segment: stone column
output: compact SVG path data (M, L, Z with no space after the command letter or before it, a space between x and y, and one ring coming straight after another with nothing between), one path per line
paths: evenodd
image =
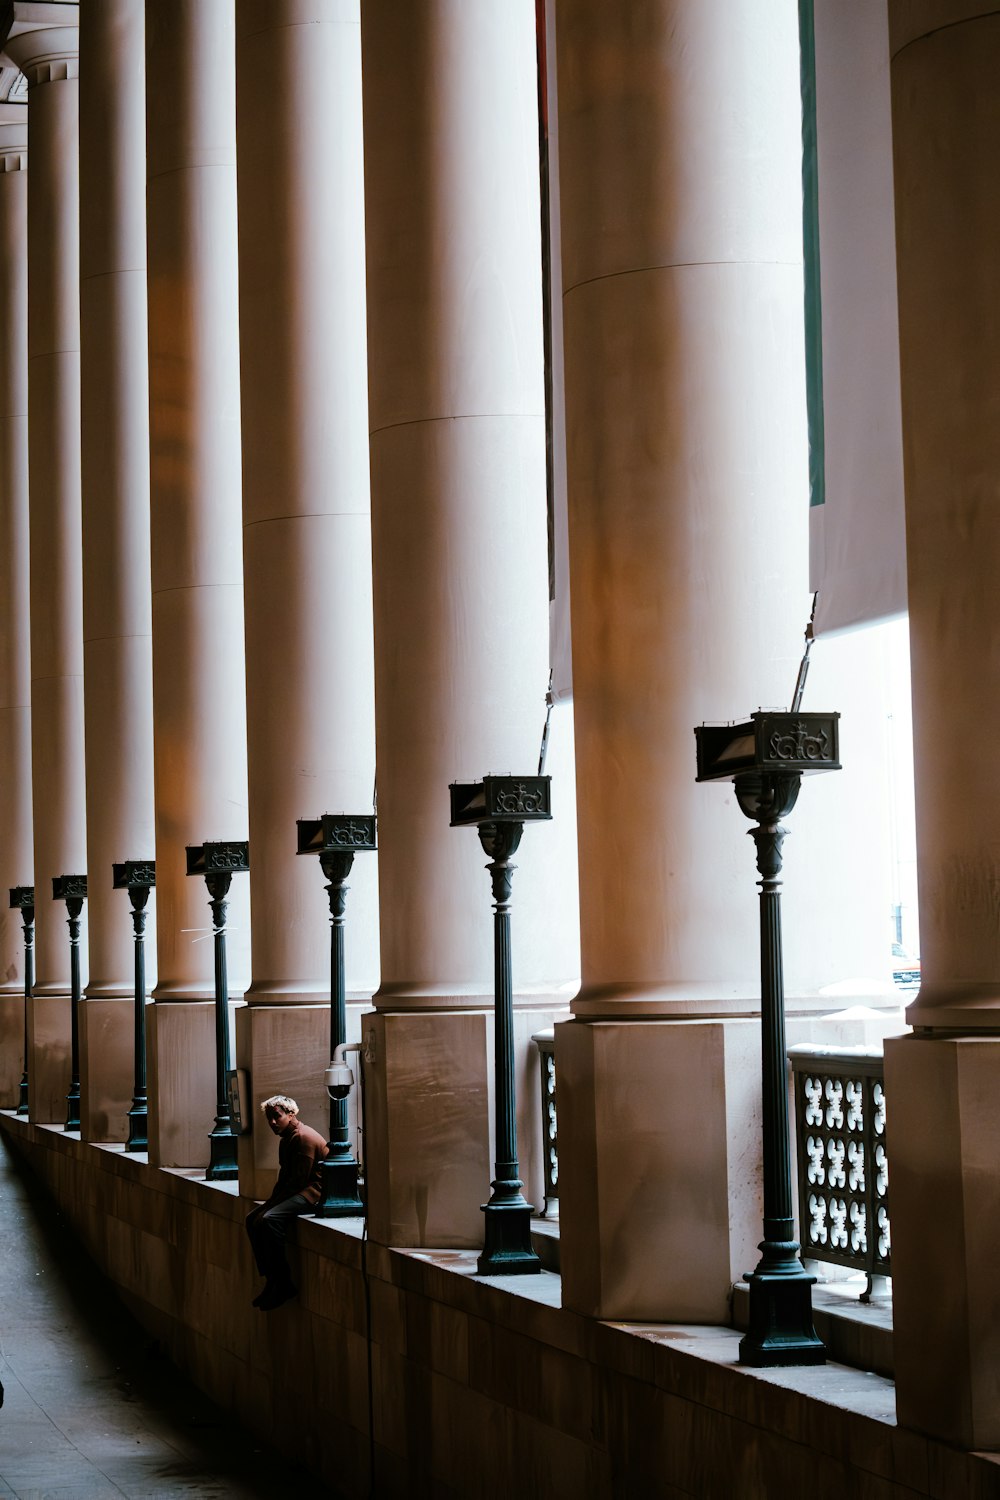
M238 1023L238 1062L250 1071L255 1103L277 1092L292 1092L309 1122L325 1130L329 1103L321 1080L329 1049L330 934L328 901L318 859L296 856L296 819L328 811L371 812L375 769L371 562L367 401L361 58L359 0L245 0L237 9L237 92L244 493L244 537L253 981ZM349 989L368 1000L378 978L376 860L370 855L357 859L350 881L347 952ZM241 1187L249 1196L266 1196L276 1162L276 1141L259 1129L241 1139Z
M31 790L28 498L27 236L27 110L25 105L0 104L0 785L2 837L0 841L0 1108L16 1107L24 1053L24 978L23 939L19 912L9 910L6 896L11 885L31 885L33 868Z
M801 151L797 15L791 0L765 8L747 0L658 0L637 9L578 0L556 8L570 555L581 879L582 986L573 1021L556 1028L564 1302L598 1317L724 1322L731 1283L755 1264L759 1233L760 1071L758 921L753 858L731 788L696 786L693 726L790 700L806 611L807 500L802 307Z
M19 31L17 20L5 50L27 77L32 168L28 183L28 301L31 659L33 828L36 899L36 975L29 1036L29 1109L34 1121L63 1121L70 1076L69 946L64 904L52 901L53 877L86 872L80 474L78 79L76 7L65 7L67 26Z
M233 0L147 0L147 236L151 482L151 542L158 979L149 1035L150 1159L161 1165L205 1165L214 1110L213 948L205 882L185 876L185 846L209 840L247 839L245 684L243 613L235 134L235 40ZM232 995L239 997L248 980L249 915L246 882L236 881L232 890L229 952Z
M382 981L371 1031L368 1150L371 1233L387 1243L478 1245L490 1176L489 1070L492 1046L492 927L489 882L475 831L449 829L449 782L537 767L548 668L543 379L534 7L529 0L444 0L420 7L368 0L362 8L366 189ZM515 979L523 1006L553 1006L544 985L574 972L560 904L574 884L549 828L529 829L519 852L514 892Z
M1000 1176L995 1147L1000 1117L1000 957L997 916L1000 828L991 745L1000 716L993 680L1000 635L995 606L1000 550L996 476L1000 467L1000 375L994 355L1000 328L1000 297L993 250L1000 227L1000 104L994 83L1000 59L1000 6L957 7L938 0L916 7L889 4L900 340L922 986L908 1013L916 1033L886 1046L886 1078L890 1163L897 1411L899 1422L965 1448L1000 1449L996 1373L1000 1352L1000 1291L995 1273L995 1249L1000 1228Z
M129 902L111 887L114 861L153 857L153 734L149 536L149 469L145 235L144 14L136 0L105 0L82 10L80 31L81 255L81 377L85 707L88 826L88 899L90 980L81 1014L81 1129L84 1140L126 1140L134 1077L133 1024L134 957Z

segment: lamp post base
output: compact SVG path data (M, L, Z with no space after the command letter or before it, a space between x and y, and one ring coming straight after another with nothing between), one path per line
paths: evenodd
M78 1083L73 1083L67 1098L67 1112L64 1127L65 1131L80 1131L80 1092Z
M826 1347L814 1332L811 1302L811 1288L815 1278L799 1265L798 1272L755 1272L744 1277L749 1285L749 1327L739 1346L739 1363L755 1367L773 1367L823 1364L826 1358Z
M125 1149L130 1152L147 1151L148 1147L148 1109L147 1102L134 1099L132 1106L127 1112L127 1117L129 1121L129 1133Z
M477 1275L512 1275L535 1274L541 1272L541 1262L531 1246L530 1226L532 1207L526 1203L507 1204L490 1202L482 1206L485 1217L485 1245L477 1263Z
M225 1181L238 1179L237 1136L233 1134L227 1121L222 1124L217 1123L216 1128L210 1133L210 1163L206 1173L206 1181Z
M27 1072L22 1075L19 1086L19 1100L16 1114L23 1116L27 1116L29 1112L29 1106L28 1101L29 1097Z
M358 1217L365 1215L365 1207L359 1193L358 1178L358 1162L352 1158L345 1160L325 1160L322 1164L322 1196L313 1211L314 1217L323 1218Z

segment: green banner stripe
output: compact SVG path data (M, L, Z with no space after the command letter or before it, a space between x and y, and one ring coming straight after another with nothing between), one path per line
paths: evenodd
M823 400L822 317L820 265L814 0L799 0L800 76L802 111L803 256L804 260L804 311L810 507L825 503L825 442Z

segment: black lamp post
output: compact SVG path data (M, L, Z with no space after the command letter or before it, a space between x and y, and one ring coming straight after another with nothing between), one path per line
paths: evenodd
M795 807L803 773L839 770L838 714L758 712L741 724L696 727L698 781L733 780L739 808L758 825L748 831L756 844L760 894L763 1183L764 1219L760 1262L749 1276L749 1327L740 1344L740 1363L755 1366L802 1365L824 1363L826 1350L813 1328L811 1288L815 1278L805 1271L794 1234L786 1064L783 973L780 912L781 847L786 831L779 821Z
M19 1088L19 1099L17 1114L26 1116L29 1112L28 1077L28 1008L34 980L34 886L9 888L9 907L21 911L24 948L24 1015L23 1019L24 1037L23 1070Z
M145 1029L146 984L145 971L145 939L146 909L150 891L155 885L155 866L153 861L127 861L113 865L113 889L127 889L130 898L135 950L134 975L134 1086L132 1103L128 1112L129 1130L126 1151L146 1151L148 1147L148 1116Z
M510 918L510 905L514 867L511 858L520 842L525 822L550 820L550 776L488 776L480 783L451 785L451 826L476 826L482 846L489 857L494 903L495 1041L495 1173L490 1200L482 1207L485 1215L485 1246L476 1266L479 1275L530 1274L540 1272L541 1264L531 1245L530 1222L533 1209L523 1196L516 1141L516 1099L513 1046L513 987Z
M346 1042L345 916L348 878L356 852L376 850L376 820L374 815L325 814L319 820L298 820L297 854L317 854L327 883L331 926L331 988L330 1033L331 1070ZM315 1217L348 1217L363 1215L364 1207L358 1189L359 1165L350 1147L346 1093L330 1091L329 1153L322 1165L322 1196L314 1211Z
M80 1129L79 1007L81 1000L80 941L80 923L83 907L87 894L87 877L83 875L64 875L53 879L53 899L65 901L68 917L71 970L71 1081L67 1101L67 1112L64 1129L68 1131Z
M186 848L186 874L204 876L209 893L214 937L217 1107L214 1129L210 1133L210 1162L205 1179L211 1181L234 1180L238 1178L237 1136L232 1130L227 1081L231 1061L229 1032L226 930L227 897L233 874L249 872L249 846L247 842L212 842Z

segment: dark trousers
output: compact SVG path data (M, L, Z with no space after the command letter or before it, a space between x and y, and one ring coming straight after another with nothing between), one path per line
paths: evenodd
M266 1279L280 1283L291 1281L285 1250L285 1242L289 1227L299 1215L312 1211L313 1206L303 1195L297 1194L268 1208L258 1207L251 1211L246 1220L246 1228L258 1269Z

